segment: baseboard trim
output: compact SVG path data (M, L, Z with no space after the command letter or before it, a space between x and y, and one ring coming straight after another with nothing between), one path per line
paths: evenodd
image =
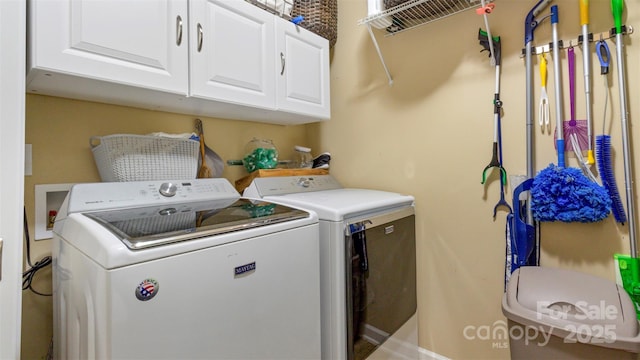
M420 356L420 360L452 360L444 356L431 351L420 347L418 349Z

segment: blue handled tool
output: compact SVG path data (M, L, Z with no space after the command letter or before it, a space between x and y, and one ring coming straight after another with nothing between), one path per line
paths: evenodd
M611 56L609 48L605 40L601 40L596 43L596 53L598 57L601 67L601 75L605 75L609 73L610 60ZM609 82L605 76L605 82Z
M611 136L607 134L606 127L607 109L609 94L609 89L608 76L610 65L611 54L607 42L601 39L597 42L595 47L601 68L601 74L604 78L605 90L606 93L605 98L602 135L598 135L595 140L596 148L596 164L602 181L602 185L606 188L612 203L611 210L617 222L623 224L627 222L627 219L624 207L617 185L611 159Z

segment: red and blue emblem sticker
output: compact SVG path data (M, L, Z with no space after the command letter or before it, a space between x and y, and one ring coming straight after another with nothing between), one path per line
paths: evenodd
M145 301L150 300L157 295L159 288L158 282L154 279L148 278L141 282L137 287L135 291L135 294L138 300Z

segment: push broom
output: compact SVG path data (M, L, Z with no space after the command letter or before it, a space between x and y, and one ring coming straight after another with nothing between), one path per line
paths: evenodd
M630 141L628 129L626 90L624 55L624 46L622 36L623 32L622 25L622 17L624 5L623 0L611 0L611 6L615 27L614 27L616 42L616 55L618 82L620 97L620 110L624 168L626 196L630 250L630 256L625 256L618 254L615 255L618 270L617 275L619 284L621 283L634 302L638 318L640 319L640 266L637 255L636 240L635 215L635 209L630 152Z

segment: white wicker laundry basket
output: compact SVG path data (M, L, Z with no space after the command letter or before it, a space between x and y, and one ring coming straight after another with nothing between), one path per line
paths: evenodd
M189 139L142 135L119 134L104 136L95 136L90 138L90 143L95 161L102 181L107 182L141 181L146 180L162 180L195 179L197 174L199 152L199 142Z

